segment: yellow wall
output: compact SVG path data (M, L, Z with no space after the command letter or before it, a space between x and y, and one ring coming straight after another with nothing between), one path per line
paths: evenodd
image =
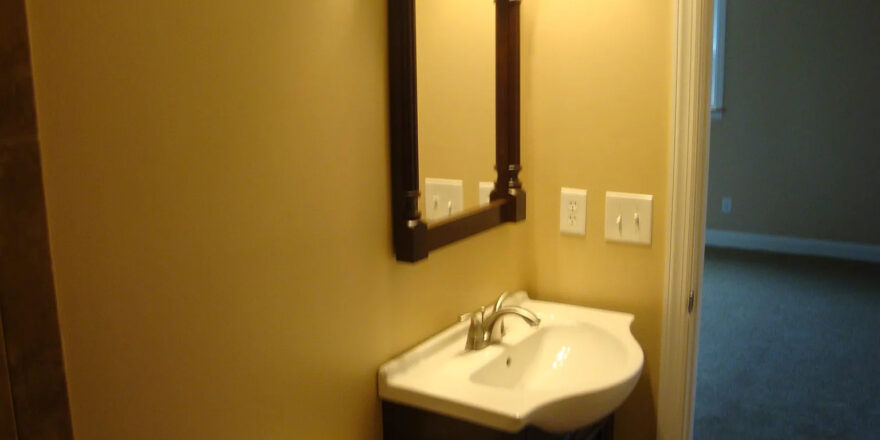
M29 2L28 9L53 259L75 434L81 439L193 439L378 438L379 423L374 376L379 363L449 324L460 313L510 288L526 287L540 297L635 312L634 332L647 353L646 375L618 419L618 438L652 438L658 364L665 216L672 17L670 0L546 0L523 2L523 117L524 179L529 196L528 222L499 228L437 252L416 267L395 263L391 251L388 186L385 12L384 1L93 1ZM655 193L654 245L650 248L604 244L600 224L604 190ZM590 189L588 238L561 237L557 230L558 190L562 184Z
M75 433L82 440L157 439L378 439L379 421L375 377L378 364L453 322L463 312L507 289L523 287L526 271L520 261L527 226L506 226L432 254L428 261L414 267L395 263L391 250L386 90L385 9L381 1L265 1L169 0L145 2L72 0L63 2L28 2L47 199L61 325Z
M618 438L653 438L658 383L662 303L665 262L665 244L672 53L672 1L640 0L538 0L523 2L522 42L524 181L528 194L527 223L530 229L531 287L542 298L630 312L636 316L632 330L646 353L646 366L637 390L622 409L617 425ZM605 190L654 194L653 245L649 247L605 243L603 218ZM559 234L559 191L562 186L588 189L586 238L565 236Z

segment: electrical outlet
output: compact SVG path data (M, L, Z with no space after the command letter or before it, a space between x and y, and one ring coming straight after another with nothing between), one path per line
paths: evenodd
M427 221L435 221L460 213L463 209L463 184L462 180L431 178L425 178L425 208Z
M652 216L652 209L653 195L606 192L605 233L605 241L611 241L651 245Z
M490 196L491 192L494 188L494 182L490 182L480 181L479 184L479 191L478 202L479 206L489 205L490 201Z
M561 190L560 215L560 232L567 234L584 236L585 234L587 208L586 204L587 196L587 191L583 189L567 188L563 187Z
M721 208L721 212L725 214L730 214L732 209L732 198L729 196L724 196L722 199Z

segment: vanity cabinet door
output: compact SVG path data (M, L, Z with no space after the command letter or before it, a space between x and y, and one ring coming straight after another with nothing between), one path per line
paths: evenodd
M384 440L613 440L613 414L592 426L564 434L550 434L534 428L528 428L516 433L508 433L435 413L386 401L382 401L383 435Z
M518 440L522 438L517 434L510 434L450 417L404 405L382 401L383 435L384 440Z
M613 440L613 415L612 415L591 426L584 428L565 434L548 434L535 429L528 429L521 433L523 440Z

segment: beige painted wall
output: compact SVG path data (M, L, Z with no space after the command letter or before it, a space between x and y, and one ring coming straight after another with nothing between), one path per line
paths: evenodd
M169 1L140 2L72 0L60 3L28 2L51 240L75 433L79 439L378 438L379 418L374 376L379 363L448 325L457 314L491 298L504 289L526 287L541 297L636 313L634 332L648 355L644 377L618 418L617 439L652 439L659 363L672 34L672 1L633 0L523 2L523 143L529 220L524 224L504 226L437 252L416 266L395 263L391 251L388 189L385 2ZM604 244L600 223L605 189L655 194L654 245L649 247ZM575 239L557 234L558 190L562 184L590 189L588 237Z
M872 0L831 1L817 0L786 0L782 1L740 0L729 2L726 46L725 111L721 120L712 123L708 220L709 228L809 238L880 244L880 205L876 196L880 193L880 106L880 61L877 32L880 27L880 2ZM732 196L732 213L721 214L721 198Z
M670 109L673 37L673 1L635 0L579 1L564 0L523 1L523 133L525 181L529 199L527 214L531 242L530 251L533 289L545 298L635 313L633 331L646 353L646 368L632 398L622 409L621 422L616 425L620 438L652 439L657 400L663 284L664 279ZM654 194L653 244L649 247L605 243L603 220L605 190ZM559 234L559 199L562 186L588 189L586 238L565 236Z

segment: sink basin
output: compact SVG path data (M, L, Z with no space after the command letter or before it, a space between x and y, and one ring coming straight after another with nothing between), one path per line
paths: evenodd
M530 299L525 292L517 292L504 305L519 305L536 313L542 321L535 329L516 317L503 317L507 331L502 341L477 351L464 351L468 322L450 327L402 355L382 365L379 372L379 393L382 399L454 417L514 434L530 424L550 433L563 433L584 427L600 420L615 410L631 392L640 375L644 359L643 352L629 330L634 317L629 314Z

